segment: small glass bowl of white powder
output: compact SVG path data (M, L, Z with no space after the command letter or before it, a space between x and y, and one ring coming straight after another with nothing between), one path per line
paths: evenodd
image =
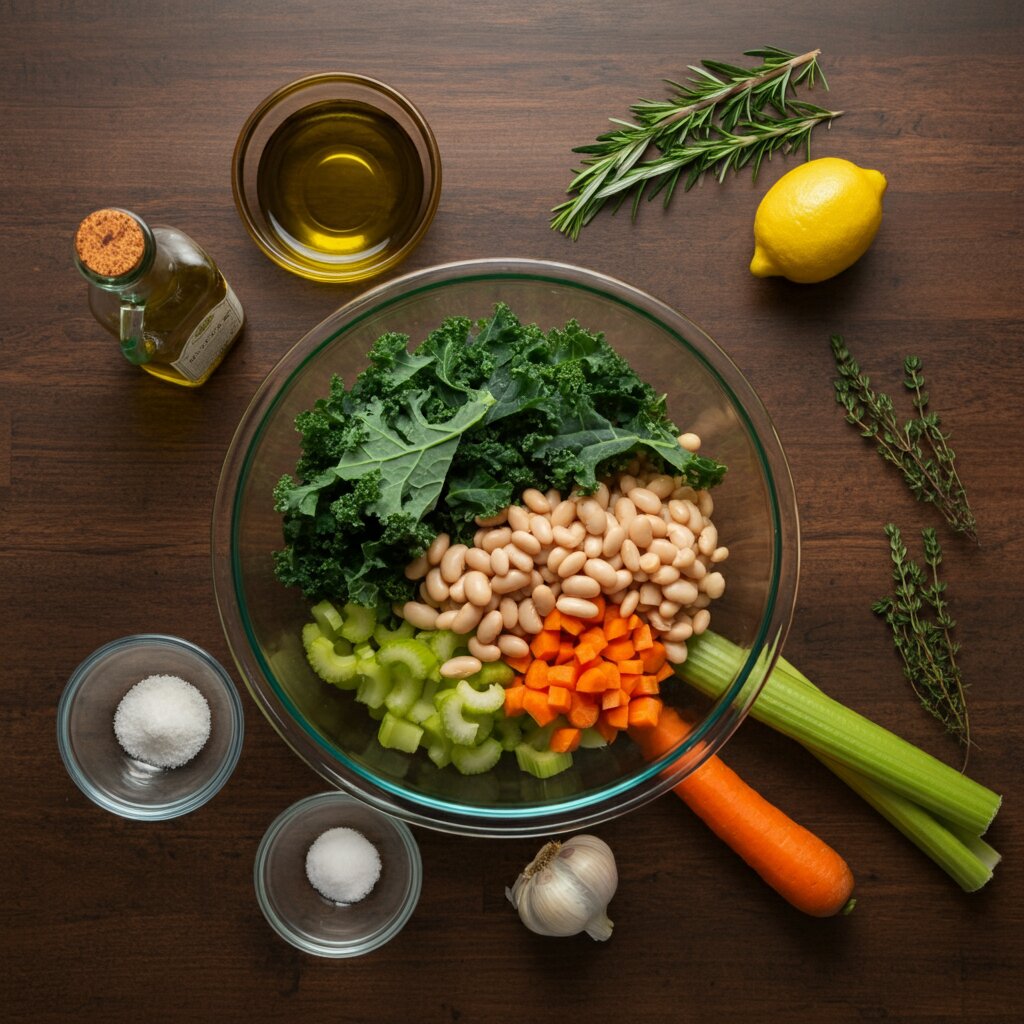
M254 872L257 901L273 931L299 949L314 955L338 958L359 956L386 944L403 928L418 903L422 881L422 867L418 846L407 824L337 790L302 799L282 813L268 828L257 851Z
M228 780L240 756L244 727L241 699L228 673L210 654L186 640L156 633L124 637L100 647L75 669L60 699L57 719L58 747L71 779L96 804L123 817L144 820L163 820L189 813L209 801Z

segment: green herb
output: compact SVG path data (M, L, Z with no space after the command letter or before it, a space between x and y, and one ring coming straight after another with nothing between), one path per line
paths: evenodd
M903 662L905 676L924 707L956 737L964 748L964 767L970 748L970 729L963 682L956 658L960 647L951 637L955 623L950 614L945 596L946 584L939 577L942 551L934 529L923 530L925 568L910 557L897 527L890 523L884 528L889 540L895 586L893 594L878 601L872 606L874 612L884 618L892 631L895 648Z
M886 394L872 390L869 377L863 373L840 336L832 336L831 347L840 376L834 382L836 401L845 408L847 421L858 428L863 437L876 442L876 449L883 459L899 468L915 499L934 505L954 530L976 541L976 521L955 465L955 455L949 444L949 435L942 432L939 414L928 411L929 395L926 389L921 360L913 355L904 360L904 385L912 395L911 402L917 415L901 425L896 418L893 400Z
M752 163L755 180L762 161L777 151L790 152L804 145L809 158L811 132L816 125L842 115L793 98L789 91L804 82L811 88L817 76L828 89L817 63L819 49L798 56L773 47L745 52L763 63L748 69L716 61L704 61L702 67L689 66L695 75L684 84L668 80L676 94L663 101L641 100L630 108L636 123L613 118L614 129L599 136L595 143L575 148L574 152L586 154L567 191L572 198L554 207L551 227L575 239L609 199L616 198L616 209L632 191L632 215L635 219L643 196L650 200L662 192L667 206L684 171L686 192L709 170L722 182L729 170L737 171Z
M968 891L975 891L990 879L999 855L979 837L986 831L1002 803L999 795L825 694L789 662L780 656L751 708L751 716L801 744L855 790ZM688 655L685 662L675 668L678 675L696 689L716 700L729 692L751 653L709 630L687 641Z
M350 390L335 376L328 395L296 418L302 449L295 477L283 476L274 490L275 508L282 514L285 547L276 553L276 575L284 585L299 587L310 600L327 599L371 607L382 601L405 601L416 589L401 570L441 532L471 543L476 517L488 517L509 505L526 487L592 493L601 477L626 464L638 451L700 490L717 484L726 470L719 462L683 450L676 440L679 431L666 414L665 403L602 338L572 322L548 332L521 324L506 305L498 304L492 318L475 323L464 317L449 317L411 353L408 336L390 333L376 340L369 354L370 366L356 378Z

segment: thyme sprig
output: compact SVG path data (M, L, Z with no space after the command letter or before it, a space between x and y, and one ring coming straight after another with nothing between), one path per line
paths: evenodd
M865 439L873 440L880 456L900 470L911 492L917 500L934 505L955 531L977 542L976 521L955 465L955 454L949 444L949 435L942 432L939 414L928 410L929 398L920 358L910 355L903 362L904 385L911 395L911 403L917 415L901 425L897 420L893 400L886 394L872 389L869 377L863 373L841 336L831 337L831 346L839 376L834 382L836 401L846 409L846 420L857 428Z
M903 663L904 674L923 706L955 736L964 750L963 768L966 768L971 742L966 690L957 661L960 645L951 636L956 623L950 614L945 594L947 584L938 577L943 554L934 529L923 529L924 567L910 557L897 525L890 523L884 527L890 546L894 592L872 605L872 610L884 619L891 629L895 648Z
M664 100L641 100L629 107L635 122L612 118L613 129L599 136L595 142L572 150L585 155L582 168L576 170L567 192L572 197L553 208L552 228L575 238L609 200L615 199L615 209L632 193L632 218L636 218L641 198L652 199L662 192L667 206L685 169L684 191L689 191L706 172L714 172L720 182L730 170L737 171L752 163L755 180L762 161L777 151L789 152L804 145L809 158L811 132L816 125L842 115L842 111L829 111L789 95L801 83L812 88L818 78L828 88L817 61L819 49L798 55L773 47L746 51L745 56L760 58L763 63L749 69L710 59L688 69L695 74L684 83L667 80L675 94Z

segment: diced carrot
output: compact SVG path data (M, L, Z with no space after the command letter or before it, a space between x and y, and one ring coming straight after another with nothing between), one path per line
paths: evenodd
M635 613L630 615L628 622L628 627L631 632L643 625L643 620Z
M606 613L604 623L604 632L605 638L609 641L619 639L627 635L630 631L628 623L619 613L618 607L613 604L609 604Z
M505 695L503 711L507 717L514 717L524 714L523 700L527 689L523 684L517 684L505 688Z
M610 744L616 739L620 731L616 726L610 724L603 716L599 716L593 726L600 735Z
M559 665L568 663L574 661L574 646L570 640L561 640L559 651L555 659L555 664Z
M632 631L633 643L637 652L650 649L654 645L654 641L649 624L645 622Z
M618 662L619 672L625 674L634 674L638 675L644 672L643 662L639 659L626 659Z
M546 661L551 660L557 655L561 638L557 632L546 629L535 635L530 644L530 648L535 658Z
M571 707L571 700L573 691L563 687L557 686L550 686L547 691L548 697L548 704L553 710L561 714L567 713Z
M560 613L561 629L573 636L578 636L584 631L586 627L583 621L577 617Z
M643 663L645 672L650 673L656 672L666 662L666 653L662 644L658 643L648 648L637 651L640 659Z
M609 677L603 665L596 665L581 672L576 683L576 691L583 693L600 693L609 688Z
M628 639L622 639L610 642L602 653L605 658L616 661L631 660L636 652L632 641Z
M575 689L580 670L574 663L570 662L565 664L557 664L549 667L546 674L550 686L561 686L570 690Z
M641 674L637 673L620 673L620 689L628 696L633 696L642 678Z
M557 632L561 629L561 614L556 607L545 618L543 624L544 629Z
M570 723L579 728L590 728L597 723L599 715L599 709L596 702L591 695L573 692L571 699L571 705L567 716Z
M663 703L658 697L644 696L632 699L628 706L628 723L630 728L652 728L656 726L663 708Z
M506 656L502 659L518 674L523 674L527 671L532 660L531 656L529 654L517 657Z
M574 651L574 657L580 664L590 662L599 657L602 649L588 642L577 644Z
M581 729L570 726L557 728L552 732L549 743L550 750L557 752L571 752L579 746L581 738Z
M602 710L607 710L630 702L629 695L625 693L622 689L606 689L601 695L601 706Z
M553 721L558 716L558 712L551 708L548 702L548 694L544 691L527 689L523 699L524 710L533 718L537 725L542 727Z
M536 659L531 664L525 676L525 684L527 688L534 690L544 690L548 685L548 665L540 659Z
M603 596L599 595L589 599L597 608L597 614L581 621L589 623L597 622L599 623L603 621L606 608L606 603Z
M640 676L631 696L657 696L660 692L660 688L657 678L652 675L647 674Z
M675 674L671 664L666 661L654 674L654 678L659 682Z
M579 639L580 643L587 644L598 649L598 651L603 650L607 646L608 640L602 627L592 627L584 632Z
M628 716L629 710L629 704L622 704L617 707L606 710L602 710L599 720L604 720L611 726L620 731L628 728L629 720Z

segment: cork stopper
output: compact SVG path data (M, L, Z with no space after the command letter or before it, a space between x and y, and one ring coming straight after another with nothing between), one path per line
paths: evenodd
M75 249L81 263L94 274L104 277L120 277L135 269L142 260L145 247L145 239L142 229L136 219L124 211L108 208L93 212L82 221L75 235Z

